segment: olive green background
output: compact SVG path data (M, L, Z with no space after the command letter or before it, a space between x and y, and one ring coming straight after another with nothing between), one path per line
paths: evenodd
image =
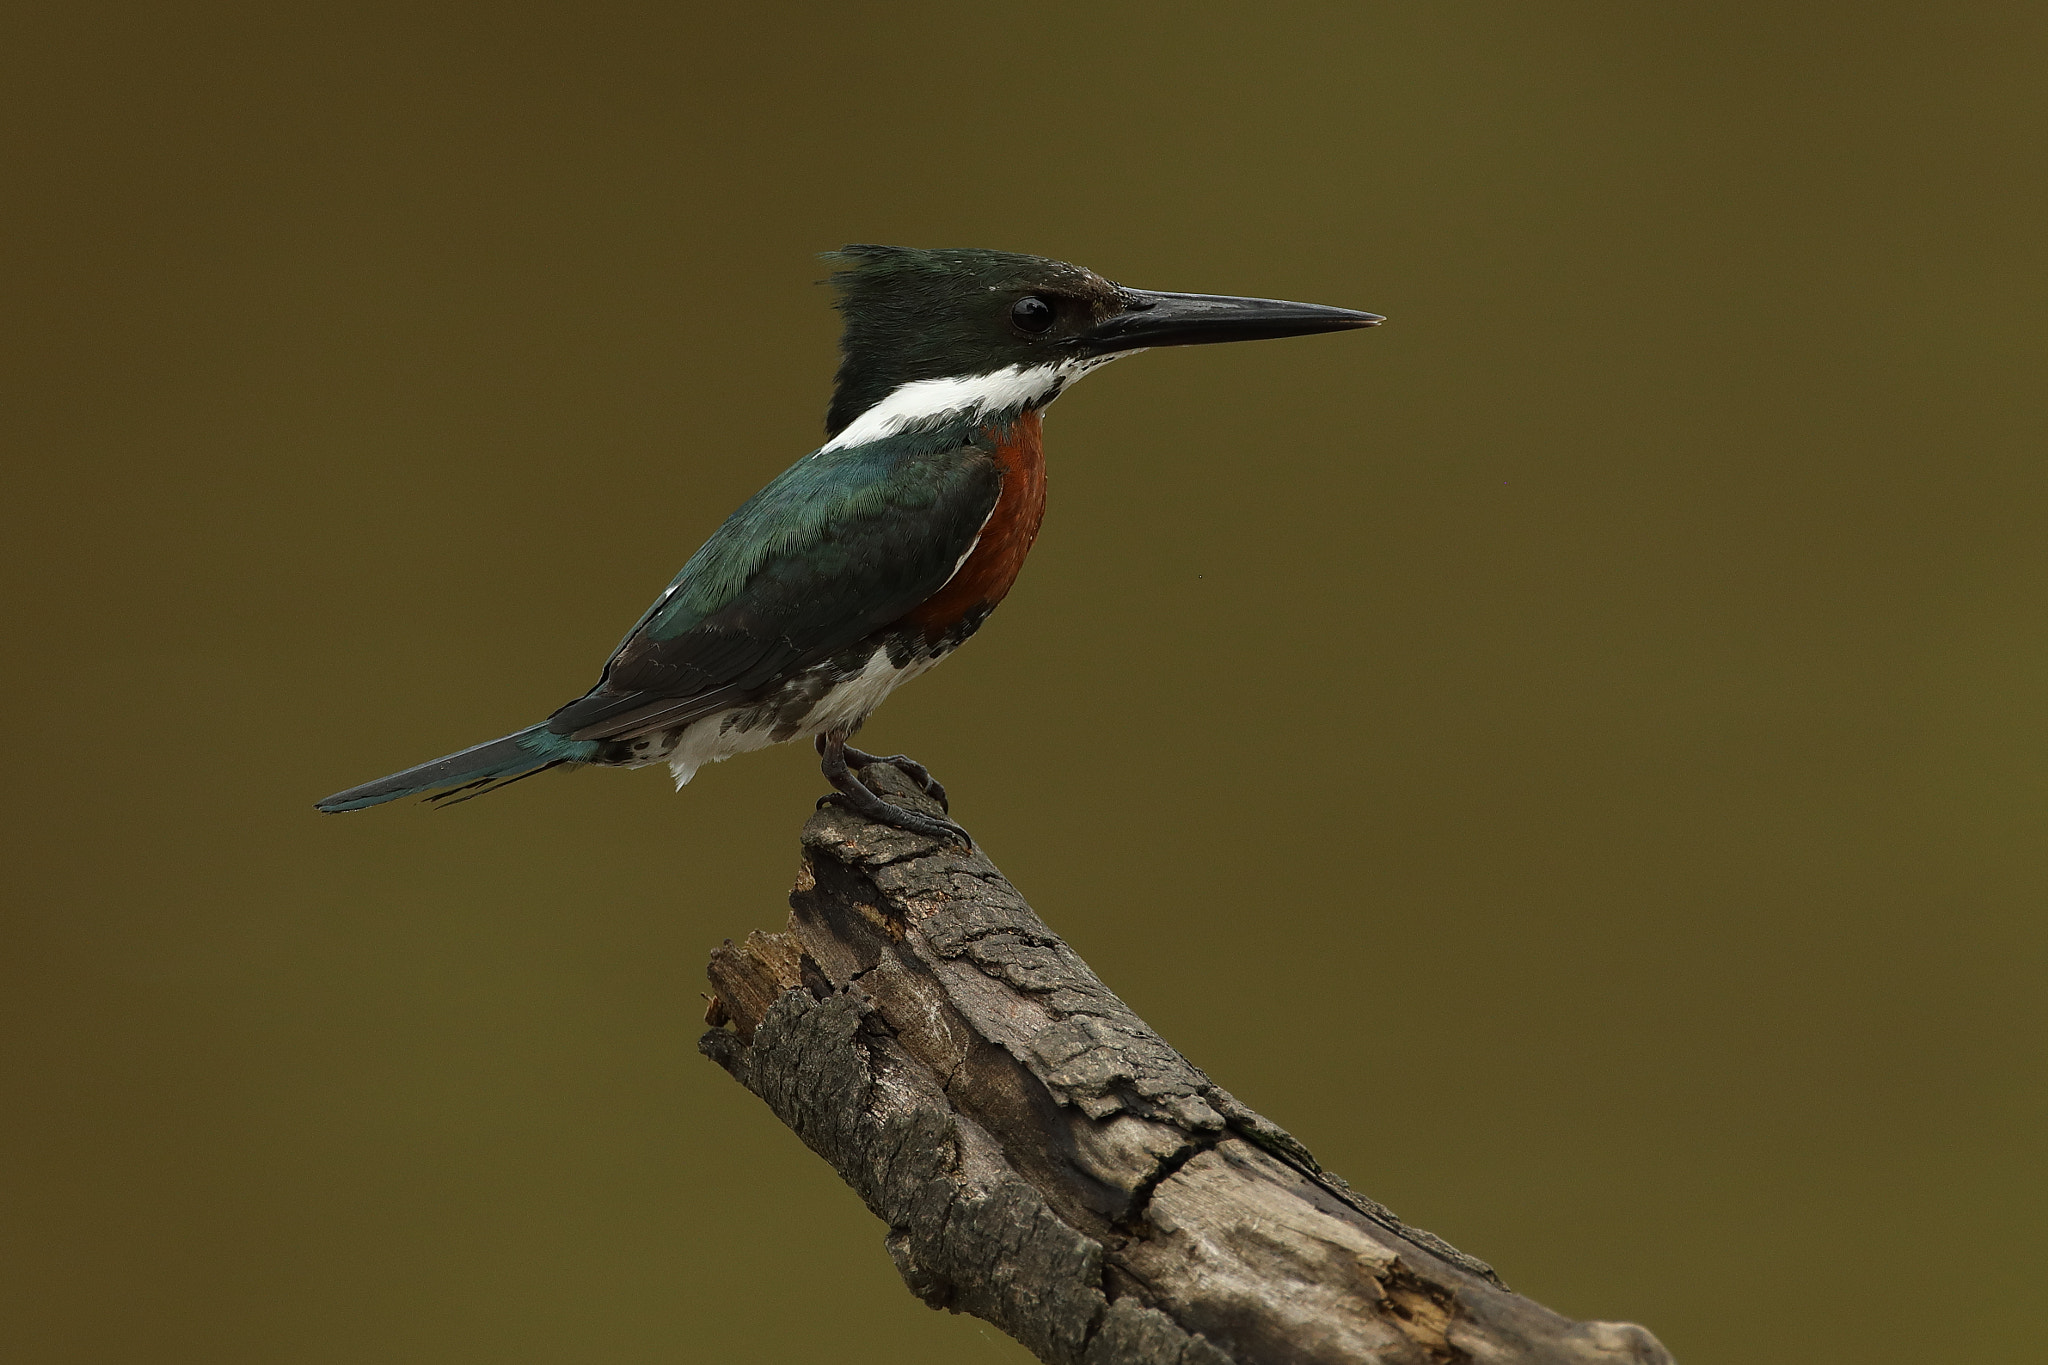
M849 240L1008 247L1067 257L1141 287L1296 297L1386 312L1377 332L1144 355L1078 387L1048 421L1051 512L1021 586L969 649L892 701L866 734L931 762L983 843L1044 914L1168 1039L1357 1184L1564 1313L1643 1321L1689 1363L2026 1359L2043 1333L2042 893L2048 888L2048 473L2042 460L2044 27L2040 6L1331 5L698 7L657 5L15 6L0 23L10 850L0 958L0 1356L23 1365L1021 1361L1022 1351L977 1321L926 1311L900 1287L870 1214L757 1103L694 1051L707 949L779 918L817 772L794 746L707 771L679 797L658 772L559 774L459 808L316 817L313 798L530 722L583 689L622 630L732 505L817 441L837 332L813 253Z

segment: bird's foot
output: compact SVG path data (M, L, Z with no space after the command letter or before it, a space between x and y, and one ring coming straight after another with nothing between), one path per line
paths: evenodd
M909 810L887 801L861 782L854 768L876 763L889 763L944 805L944 791L921 765L900 755L882 758L846 748L844 731L836 731L818 738L822 772L836 790L818 803L834 802L877 823L937 838L956 840L971 851L975 846L972 837L965 829L950 819Z
M926 766L904 754L880 756L848 747L844 751L848 766L856 772L870 764L883 763L895 767L949 812L950 807L945 788L931 773Z
M819 798L817 804L820 809L829 804L839 805L877 823L933 837L955 840L971 851L975 846L972 836L961 826L947 818L922 814L891 803L855 781L852 790L843 789Z

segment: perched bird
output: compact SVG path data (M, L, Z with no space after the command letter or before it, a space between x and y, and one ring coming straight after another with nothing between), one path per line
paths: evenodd
M594 688L535 726L320 800L318 810L346 812L421 793L460 800L557 766L588 764L631 768L666 762L680 787L704 764L798 738L813 738L837 800L876 821L972 844L960 825L885 802L859 780L861 767L889 761L944 803L943 789L912 759L865 754L847 742L894 688L932 667L973 634L1010 589L1039 529L1046 497L1040 414L1072 381L1110 361L1152 347L1283 337L1373 326L1381 317L1343 308L1252 298L1154 292L1124 287L1069 263L1002 251L853 245L831 254L845 329L824 444L785 470L726 520L626 635Z

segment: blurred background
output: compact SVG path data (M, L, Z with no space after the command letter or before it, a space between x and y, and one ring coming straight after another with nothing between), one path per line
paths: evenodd
M871 1215L761 1105L695 1052L707 951L780 920L818 772L798 746L708 770L678 796L659 772L559 774L456 808L316 817L316 797L528 723L584 689L623 630L731 507L818 440L837 332L815 253L848 241L1000 246L1074 259L1135 286L1322 300L1390 315L1372 334L1149 354L1078 387L1048 421L1051 512L1020 587L971 647L888 704L866 741L931 763L965 821L1050 922L1169 1040L1356 1184L1565 1314L1645 1322L1687 1363L2022 1359L2043 1333L2043 901L2048 888L2048 472L2042 463L2044 14L2039 6L1260 6L94 5L14 5L0 21L10 844L0 961L0 1356L21 1363L1022 1362L993 1328L924 1309L898 1283Z

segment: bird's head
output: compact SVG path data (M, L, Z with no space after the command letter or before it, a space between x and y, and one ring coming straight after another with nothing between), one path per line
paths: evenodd
M835 445L868 440L962 409L983 412L1041 406L1082 373L1119 356L1151 347L1283 337L1372 326L1382 318L1350 309L1256 298L1154 292L1121 286L1081 267L1048 258L984 249L925 249L853 244L827 256L841 268L832 276L844 321L839 369L826 427Z

